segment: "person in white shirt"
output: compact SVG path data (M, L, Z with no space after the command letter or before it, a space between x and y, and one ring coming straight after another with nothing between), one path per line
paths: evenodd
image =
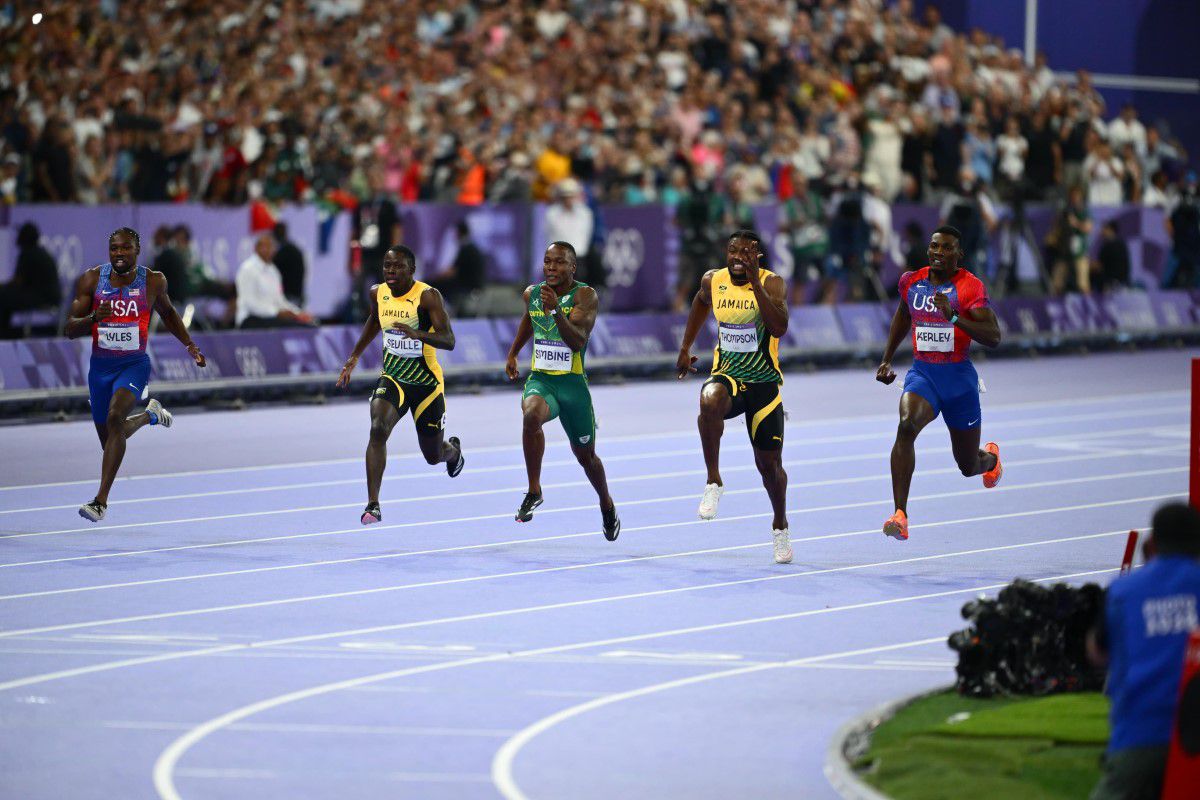
M313 325L313 317L286 299L284 294L281 274L272 261L276 247L272 234L263 234L256 240L254 253L239 266L236 278L237 300L236 324L240 328L291 327Z
M1145 126L1137 119L1137 111L1131 104L1127 104L1123 108L1118 118L1110 122L1108 126L1108 137L1114 151L1120 152L1125 144L1131 143L1139 157L1143 157L1146 153L1147 147L1147 136Z
M1101 141L1084 161L1083 168L1088 190L1088 206L1111 206L1120 205L1123 200L1122 180L1124 176L1124 167L1120 159L1115 156L1108 143Z
M566 241L574 247L578 257L582 260L589 251L594 229L594 215L582 197L582 187L576 179L568 177L559 182L555 189L558 200L547 208L545 216L545 238L554 241Z

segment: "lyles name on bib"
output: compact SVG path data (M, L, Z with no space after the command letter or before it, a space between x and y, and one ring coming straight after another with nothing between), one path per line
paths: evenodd
M140 347L140 330L137 322L126 324L101 324L97 326L97 345L103 349L117 351L137 351Z

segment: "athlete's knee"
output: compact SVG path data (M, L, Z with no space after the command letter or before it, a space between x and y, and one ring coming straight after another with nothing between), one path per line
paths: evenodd
M905 414L901 414L897 429L897 439L910 441L915 440L921 429L921 427L912 415Z
M390 429L385 420L381 418L374 418L371 420L370 433L370 439L376 443L386 442L390 434Z
M108 434L119 433L124 433L126 418L125 414L114 409L110 409L106 417L106 429Z
M700 416L712 419L723 419L726 409L727 400L722 395L705 393L701 395L700 402Z
M783 467L782 460L778 453L774 451L767 451L755 450L755 460L756 466L765 481L772 481L781 479L786 480L786 473Z
M599 460L594 449L589 449L583 450L575 449L574 454L579 464L586 469L599 462Z
M529 408L524 410L522 419L524 431L528 433L535 433L540 430L545 421L545 414L539 407Z

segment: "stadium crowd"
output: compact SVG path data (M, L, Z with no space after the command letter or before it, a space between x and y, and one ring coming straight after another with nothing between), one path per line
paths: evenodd
M648 0L509 2L502 0L412 0L384 13L361 0L50 0L38 25L10 10L0 33L0 201L5 202L323 202L347 208L428 200L465 203L557 200L556 188L580 185L589 203L662 203L677 207L687 283L722 231L750 226L753 204L778 200L799 265L828 275L830 258L861 261L888 247L874 229L871 207L901 201L936 204L946 217L982 240L995 225L995 203L1054 201L1064 206L1055 290L1092 288L1075 265L1079 242L1101 233L1070 224L1090 206L1135 203L1172 209L1195 183L1187 171L1188 155L1161 125L1141 122L1136 108L1108 109L1085 71L1062 82L1040 55L1032 65L985 31L951 31L932 4L916 14L912 0L740 0L731 3Z

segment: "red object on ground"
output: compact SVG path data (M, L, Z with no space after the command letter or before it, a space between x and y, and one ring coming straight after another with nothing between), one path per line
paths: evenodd
M1132 529L1128 535L1126 546L1120 569L1120 574L1123 575L1131 571L1139 535L1138 531Z
M1174 724L1163 788L1162 800L1195 800L1200 782L1200 628L1192 630L1186 649Z

